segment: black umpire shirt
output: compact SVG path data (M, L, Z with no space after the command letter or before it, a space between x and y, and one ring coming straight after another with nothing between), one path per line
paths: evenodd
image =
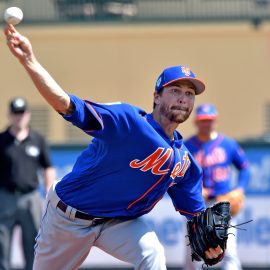
M51 167L51 162L49 157L48 148L43 137L35 131L31 130L27 138L20 142L9 132L9 128L0 134L0 189L5 189L11 192L27 193L32 191L38 187L38 172L40 168L46 168Z

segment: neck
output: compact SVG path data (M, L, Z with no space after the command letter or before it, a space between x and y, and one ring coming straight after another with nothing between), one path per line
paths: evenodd
M168 119L163 117L161 114L154 110L152 114L153 115L153 119L160 125L168 137L172 140L173 140L174 136L174 132L178 126L180 124L173 122L169 121Z
M213 131L211 132L206 134L202 133L198 133L197 136L197 137L200 141L205 142L216 139L218 135L219 134L215 131Z
M29 132L29 127L23 128L22 128L15 126L11 126L10 128L10 132L17 140L21 141L23 140L28 136Z

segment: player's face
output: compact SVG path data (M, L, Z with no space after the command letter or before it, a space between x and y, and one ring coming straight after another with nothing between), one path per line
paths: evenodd
M182 80L184 81L178 81L171 85L164 87L163 92L155 97L155 102L159 107L159 112L163 117L167 118L170 122L181 123L187 119L191 113L194 105L195 97L195 90L194 86L191 82Z
M11 125L19 129L23 129L28 127L30 121L31 115L32 114L28 111L24 111L26 112L16 113L10 113L9 118L10 116L10 121Z
M214 129L215 120L211 119L207 119L203 120L197 120L195 123L197 127L198 131L198 133L202 134L203 135L209 135Z

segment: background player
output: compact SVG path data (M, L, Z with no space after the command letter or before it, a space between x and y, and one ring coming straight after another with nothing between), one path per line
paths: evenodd
M22 236L23 252L26 270L31 270L33 266L33 262L34 254L33 250L40 223L42 211L38 174L42 172L45 190L49 189L55 179L55 172L52 166L49 155L49 149L44 138L38 133L30 128L31 113L25 99L18 97L10 101L8 113L9 125L7 129L0 133L0 196L1 200L0 215L0 269L5 270L10 269L10 256L12 236L15 225L21 226Z
M235 140L217 132L215 126L218 113L215 107L211 104L203 104L197 107L195 115L195 125L197 129L197 133L185 142L186 146L203 169L203 194L207 205L212 204L216 201L225 201L229 200L231 203L231 214L234 218L242 208L244 201L244 192L247 186L250 177L247 158L244 152ZM227 248L223 262L222 269L229 270L235 270L242 269L239 259L237 255L236 238L232 235L228 237ZM200 263L192 263L189 256L187 256L186 266L185 270L201 269ZM233 165L238 171L238 179L234 182L232 169ZM233 233L236 237L236 229L230 228L228 233ZM230 224L235 224L235 217Z
M154 109L152 114L148 114L142 110L129 104L118 103L112 104L97 104L66 93L54 80L35 58L29 40L17 32L13 26L7 25L5 31L9 48L26 70L40 93L50 105L66 119L94 138L88 148L83 151L70 172L50 190L35 250L34 269L41 270L77 269L87 256L93 245L117 258L130 263L137 269L158 270L166 269L164 250L152 229L139 217L151 211L166 192L171 196L176 210L189 218L205 208L201 190L201 170L195 163L183 144L183 138L176 130L179 124L187 120L194 106L195 96L205 91L205 85L185 66L176 66L165 69L157 80L154 95ZM219 246L215 249L211 248L205 252L209 258L217 258L223 252Z

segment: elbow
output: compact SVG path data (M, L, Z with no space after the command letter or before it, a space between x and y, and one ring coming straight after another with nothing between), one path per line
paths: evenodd
M71 115L74 111L74 105L71 101L70 99L66 100L63 100L54 104L52 104L53 108L59 113L65 115Z
M67 106L61 106L57 105L59 106L53 106L54 110L59 113L63 115L65 115L69 114L69 110Z

